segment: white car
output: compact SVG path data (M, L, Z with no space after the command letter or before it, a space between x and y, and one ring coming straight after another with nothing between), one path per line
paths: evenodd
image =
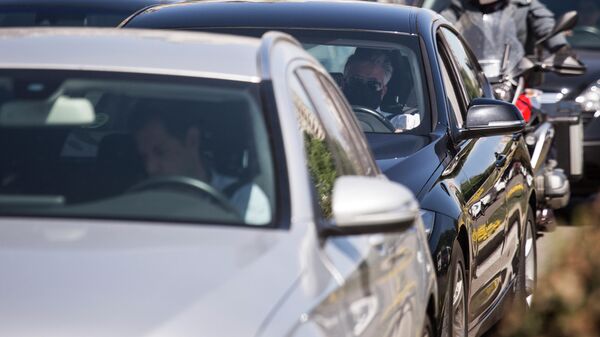
M271 32L258 39L196 33L129 30L74 29L18 29L0 31L0 275L0 336L354 336L432 336L431 318L438 312L434 271L417 202L407 189L386 179L378 170L352 111L328 74L291 36Z

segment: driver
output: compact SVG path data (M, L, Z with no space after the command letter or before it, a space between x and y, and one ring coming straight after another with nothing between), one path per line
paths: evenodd
M248 224L267 224L271 218L270 204L268 198L259 186L251 182L245 183L239 183L237 178L222 175L211 169L202 159L201 151L202 147L200 123L197 112L186 111L171 113L166 105L156 104L143 104L142 108L136 110L131 119L131 126L135 142L142 159L146 172L150 177L171 175L189 177L208 183L216 189L223 192Z
M416 128L420 123L420 117L418 113L414 114L393 114L382 111L380 106L384 97L388 90L387 85L392 77L393 69L389 54L385 51L381 50L365 48L357 48L353 54L347 59L344 69L344 79L342 87L344 93L351 105L361 106L376 111L388 119L396 129L396 133Z

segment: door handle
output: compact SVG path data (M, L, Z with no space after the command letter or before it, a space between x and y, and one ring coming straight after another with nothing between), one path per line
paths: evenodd
M500 168L502 167L506 164L507 158L507 156L503 154L497 153L495 155L496 157L495 167Z

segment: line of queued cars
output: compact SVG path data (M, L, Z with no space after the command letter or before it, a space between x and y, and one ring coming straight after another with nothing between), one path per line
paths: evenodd
M0 300L0 336L125 336L199 335L214 336L481 336L501 319L506 310L526 309L533 299L536 280L536 199L529 155L521 133L526 124L516 106L497 100L471 51L454 27L432 11L406 6L347 1L269 2L213 1L144 5L123 13L119 28L21 28L0 30ZM0 1L0 27L11 20Z

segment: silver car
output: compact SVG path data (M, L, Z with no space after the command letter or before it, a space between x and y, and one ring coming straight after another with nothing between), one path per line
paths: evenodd
M0 31L0 281L0 336L343 336L432 336L431 320L437 315L436 282L417 202L407 189L384 178L375 164L349 106L326 71L290 36L271 32L258 39L181 32L87 29L11 29Z

